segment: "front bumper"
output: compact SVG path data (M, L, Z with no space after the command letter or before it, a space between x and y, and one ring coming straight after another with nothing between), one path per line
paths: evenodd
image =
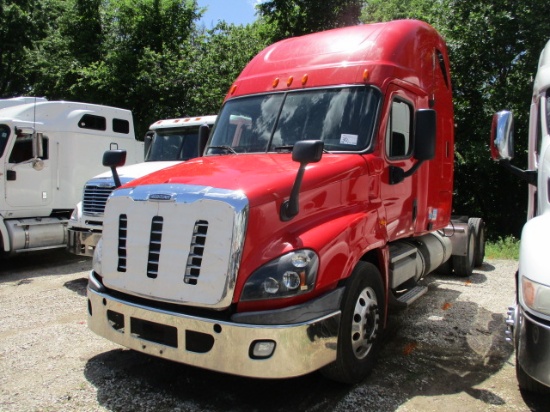
M93 257L96 246L99 241L101 237L101 232L97 232L77 230L70 228L68 230L67 250L75 255Z
M290 324L262 325L222 321L162 310L123 301L112 297L106 291L88 286L88 325L91 330L102 337L126 347L145 353L185 364L220 372L242 376L258 378L288 378L302 375L315 371L336 360L337 338L341 313L337 310L310 320ZM270 356L259 358L254 356L252 348L257 344L264 342L274 343L275 349Z
M516 321L514 326L519 327L517 345L517 360L525 372L531 377L537 381L547 386L550 386L550 324L533 316L519 307L518 314L519 318Z

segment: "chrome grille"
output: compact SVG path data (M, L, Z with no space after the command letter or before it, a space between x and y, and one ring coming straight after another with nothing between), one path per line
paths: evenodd
M204 255L204 246L206 242L206 236L208 229L208 221L200 220L195 222L190 248L190 252L188 257L184 280L185 284L196 285L200 273L203 255Z
M116 187L113 185L111 185L87 183L84 189L83 204L83 213L86 215L93 215L95 216L104 214L105 207L107 199L112 192Z

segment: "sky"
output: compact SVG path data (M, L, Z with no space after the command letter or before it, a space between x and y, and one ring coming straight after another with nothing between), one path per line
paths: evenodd
M255 19L255 12L254 5L260 0L198 0L199 7L207 7L208 9L201 20L207 29L211 28L216 25L219 20L224 20L229 23L238 24L245 24L252 23Z

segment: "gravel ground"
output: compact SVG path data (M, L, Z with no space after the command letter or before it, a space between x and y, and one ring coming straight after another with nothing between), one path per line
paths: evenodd
M517 261L486 261L469 279L433 274L424 279L430 291L406 311L391 317L385 344L373 374L360 384L353 386L340 385L326 380L316 373L298 378L277 381L240 378L197 369L140 354L111 343L91 333L86 326L86 278L92 262L88 259L74 257L60 250L0 260L0 411L366 411L547 411L547 401L541 397L519 391L515 377L513 347L504 340L506 307L513 301L514 277Z

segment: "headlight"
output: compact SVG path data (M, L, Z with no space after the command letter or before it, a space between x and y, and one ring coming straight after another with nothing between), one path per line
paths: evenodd
M318 255L311 250L304 249L291 252L276 259L266 264L254 272L250 277L246 283L243 290L241 301L246 301L290 297L309 292L314 288L316 280L319 263Z
M71 221L78 221L82 215L82 202L79 202L76 206L71 215L70 218Z
M92 263L92 270L96 273L100 275L102 274L102 238L100 238L95 248Z
M533 281L521 275L521 295L526 306L530 308L531 310L550 316L550 287Z

